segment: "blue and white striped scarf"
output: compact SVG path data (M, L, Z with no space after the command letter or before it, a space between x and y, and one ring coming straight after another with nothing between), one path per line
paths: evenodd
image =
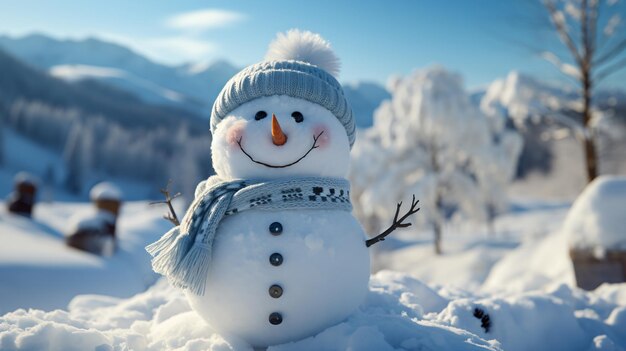
M249 180L240 180L224 181L214 176L200 183L196 190L195 199L187 211L180 225L172 229L156 242L147 246L146 250L153 256L152 265L154 271L168 277L173 285L187 289L198 295L203 295L212 254L213 245L219 224L223 217L250 209L264 210L330 209L352 211L349 195L349 183L346 179L314 177L257 181Z

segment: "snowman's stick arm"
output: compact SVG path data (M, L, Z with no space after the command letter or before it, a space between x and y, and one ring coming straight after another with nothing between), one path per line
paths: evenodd
M177 193L172 196L169 191L169 187L171 183L171 178L167 184L166 188L160 189L160 192L165 196L165 200L151 202L150 205L157 204L168 204L169 212L162 217L171 222L176 226L180 225L180 222L174 209L172 204L172 200L182 195L181 193Z
M411 205L409 211L402 216L403 217L398 218L402 204L402 202L398 202L396 209L393 222L390 227L380 234L370 239L366 240L366 246L369 247L381 241L384 241L386 236L387 236L397 229L402 228L408 227L412 224L410 222L404 223L407 218L413 214L417 213L421 209L417 206L420 201L415 199L415 195L413 195Z

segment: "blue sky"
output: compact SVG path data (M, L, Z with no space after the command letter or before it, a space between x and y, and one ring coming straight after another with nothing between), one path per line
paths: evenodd
M406 74L418 68L434 64L440 64L463 75L468 87L478 87L506 74L513 69L537 75L548 81L561 80L561 75L552 66L539 58L535 48L553 47L558 44L542 21L543 9L530 1L476 0L438 1L434 0L340 1L325 0L310 2L288 1L207 1L189 0L167 1L129 1L119 0L97 1L67 0L47 1L24 0L16 1L0 0L0 33L15 35L38 32L61 38L80 38L94 36L124 44L160 63L177 64L190 61L211 61L225 59L239 66L257 62L263 57L268 44L277 32L293 28L300 28L317 32L330 41L343 63L341 81L374 81L385 83L390 75ZM626 88L626 73L607 83Z

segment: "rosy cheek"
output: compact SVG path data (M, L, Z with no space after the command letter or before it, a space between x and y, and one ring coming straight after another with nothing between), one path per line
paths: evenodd
M330 142L330 138L331 136L329 130L326 125L320 124L313 127L313 136L314 134L317 138L318 134L319 136L317 140L317 144L319 147L323 147L327 146Z
M226 135L226 139L228 143L232 146L236 145L240 141L243 136L244 132L244 125L240 124L235 124L237 125L232 126L227 130Z

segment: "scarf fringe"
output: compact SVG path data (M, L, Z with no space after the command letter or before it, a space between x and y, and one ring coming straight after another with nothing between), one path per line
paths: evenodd
M212 251L209 246L196 243L193 246L185 256L183 260L174 268L169 276L171 281L177 286L188 290L197 295L203 295L205 291L205 287L212 256Z
M163 249L151 260L152 266L154 271L168 277L172 275L172 273L184 258L189 249L190 243L190 235L184 234L178 237L170 246Z
M171 229L158 240L155 242L145 247L146 251L153 257L159 256L160 252L171 246L177 238L179 234L180 229L179 225Z

